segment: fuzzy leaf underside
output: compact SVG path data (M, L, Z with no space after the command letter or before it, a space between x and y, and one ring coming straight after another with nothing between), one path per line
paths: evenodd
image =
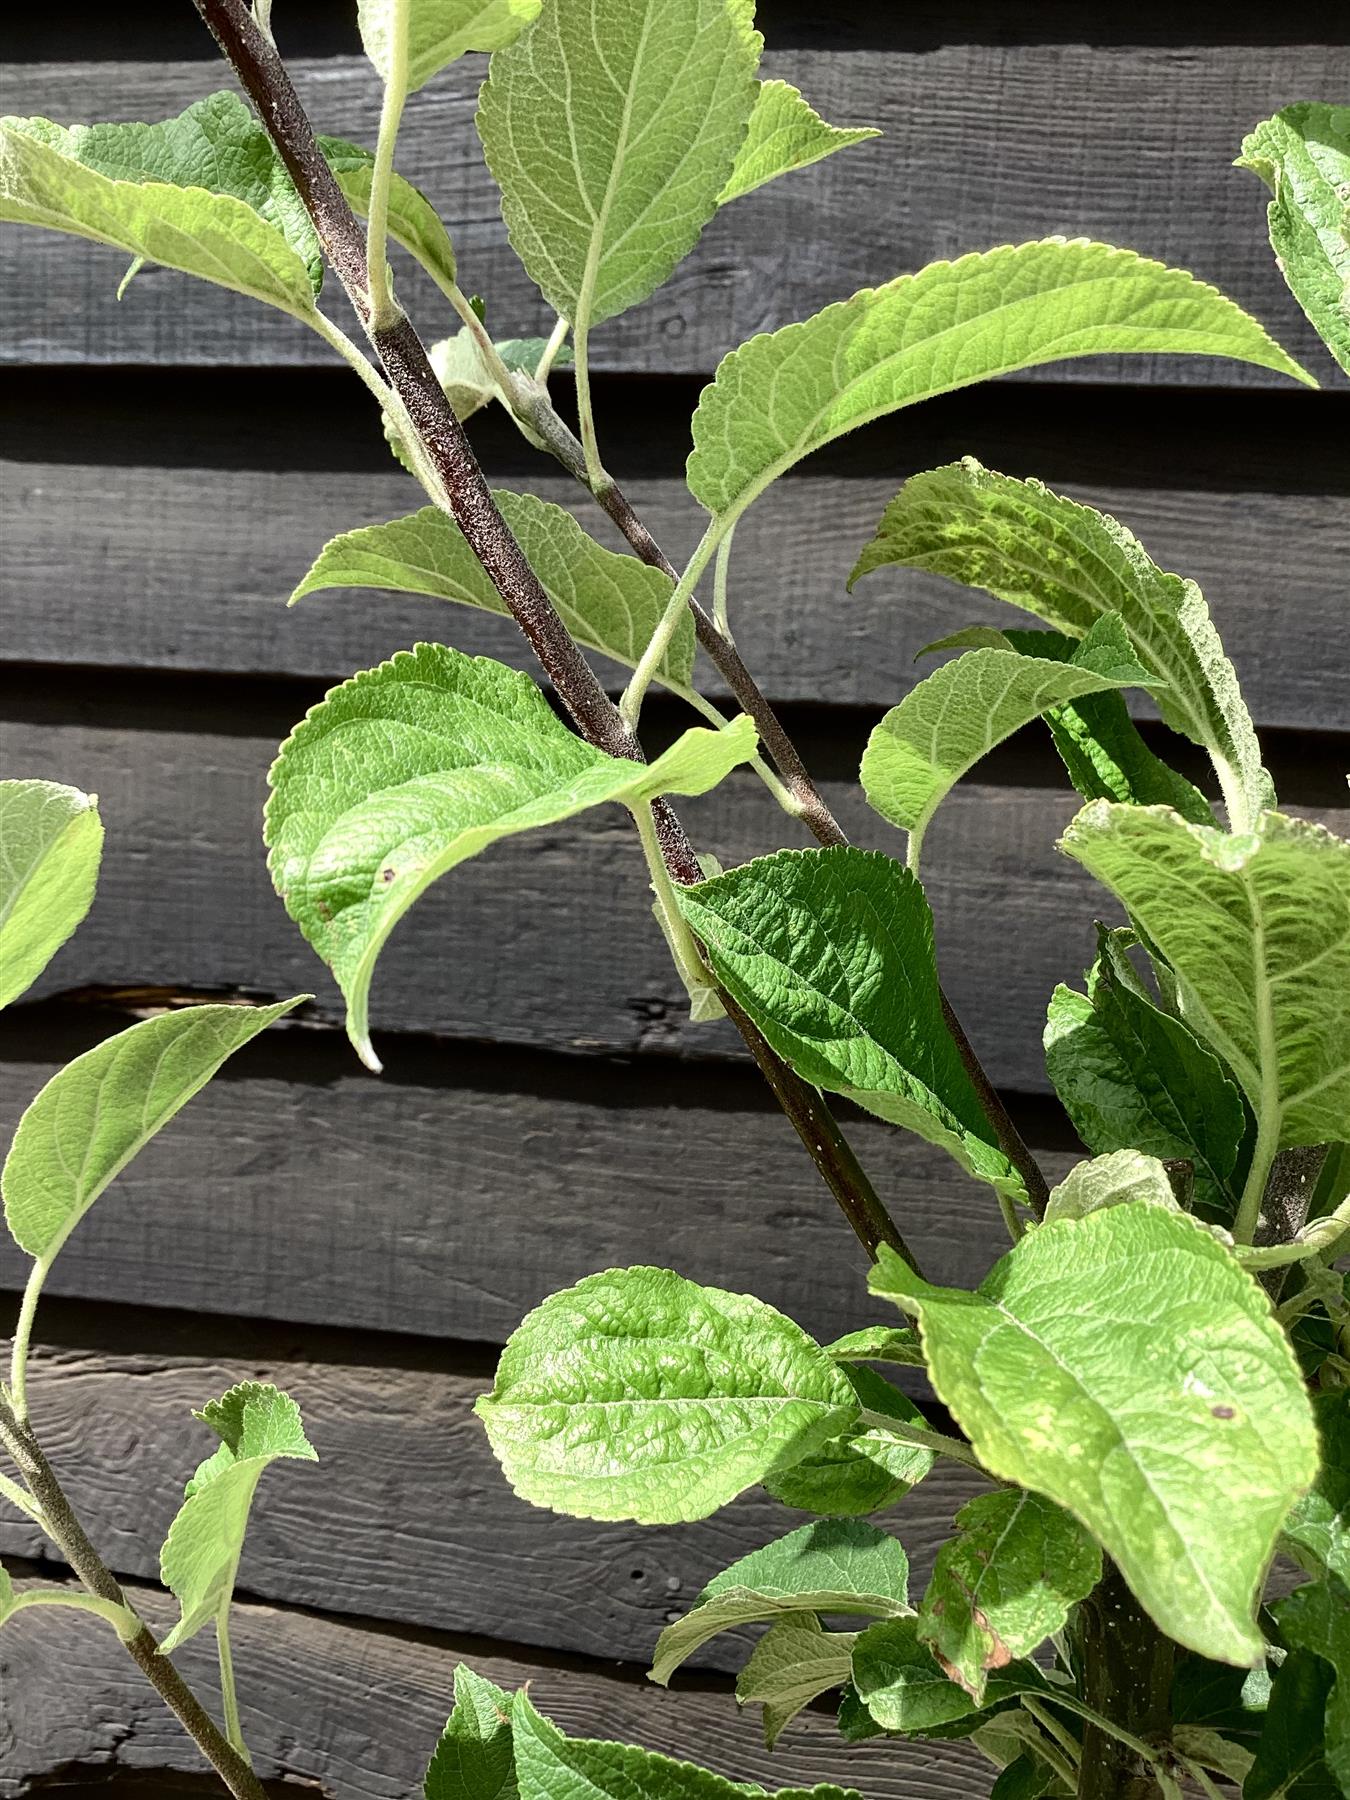
M96 887L103 842L103 829L95 798L69 786L41 780L0 780L0 1008L9 1004L31 985L88 912Z
M539 13L541 0L409 0L407 38L409 92L415 92L446 67L468 52L492 52L511 42ZM394 0L358 0L357 11L363 46L381 78L387 81L391 70L391 37L393 29Z
M421 191L395 171L392 175L388 199L388 234L445 285L455 282L456 260L450 236L434 206ZM374 167L374 153L342 139L322 136L317 141L349 204L362 218L368 214Z
M1128 1204L1152 1204L1178 1211L1178 1205L1164 1165L1156 1157L1132 1150L1121 1150L1078 1163L1051 1192L1044 1216L1046 1223L1064 1219L1078 1219L1106 1207Z
M851 1653L857 1634L826 1631L814 1612L792 1613L776 1621L759 1641L740 1674L736 1686L737 1704L762 1706L765 1747L772 1750L786 1725L814 1700L832 1690L842 1688L851 1678Z
M785 81L772 79L759 81L747 132L738 152L730 176L717 202L723 206L786 174L799 170L844 149L882 135L873 127L839 127L826 123L796 88Z

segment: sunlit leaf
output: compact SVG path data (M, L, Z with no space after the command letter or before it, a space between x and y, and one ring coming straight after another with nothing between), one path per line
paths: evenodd
M0 1008L26 990L86 915L95 892L103 842L103 829L95 798L71 787L42 780L0 780Z

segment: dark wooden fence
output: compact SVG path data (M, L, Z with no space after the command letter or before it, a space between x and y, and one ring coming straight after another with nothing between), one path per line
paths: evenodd
M96 909L29 1000L0 1021L0 1126L69 1055L171 996L319 994L306 1016L254 1045L135 1165L62 1255L42 1317L34 1394L41 1427L110 1563L133 1583L154 1579L159 1542L204 1439L189 1410L240 1376L277 1378L301 1399L322 1464L270 1476L244 1562L239 1651L246 1723L262 1771L372 1798L410 1793L446 1711L457 1658L519 1683L571 1728L633 1738L780 1786L845 1772L873 1800L986 1792L985 1765L963 1745L837 1749L828 1718L812 1713L770 1758L728 1697L738 1646L719 1640L670 1696L640 1679L657 1632L719 1566L786 1527L762 1495L692 1528L651 1532L550 1518L512 1500L468 1411L507 1332L546 1291L613 1261L653 1261L770 1299L822 1334L867 1316L857 1250L725 1030L691 1026L649 914L636 846L619 818L601 813L502 847L445 883L386 952L374 996L386 1077L363 1074L338 1030L338 996L268 888L258 816L274 745L329 682L422 636L515 658L509 625L384 594L281 601L329 533L414 506L360 389L299 326L161 270L114 298L124 259L71 240L14 229L0 239L4 432L3 769L97 790L109 840ZM1265 241L1262 191L1230 164L1244 131L1284 101L1350 92L1344 6L1228 4L763 0L769 62L838 122L877 121L886 138L760 193L714 224L666 291L600 335L598 400L605 450L673 554L696 533L681 474L690 408L718 355L743 337L936 256L1046 233L1091 234L1191 267L1252 309L1335 389L1337 378L1281 285ZM1000 610L929 578L879 577L848 598L842 578L883 504L905 474L966 451L1112 509L1163 562L1201 581L1245 681L1285 802L1344 824L1344 761L1350 394L1302 392L1260 371L1200 361L1071 365L931 404L824 453L759 504L737 537L737 637L860 839L884 844L853 783L866 730L911 681L914 650L944 630ZM945 981L1033 1141L1059 1169L1073 1152L1038 1053L1047 993L1088 959L1093 891L1052 849L1072 805L1044 743L1028 736L989 759L934 826L928 858ZM0 1635L0 1792L130 1771L191 1771L195 1759L107 1633L41 1619ZM223 82L186 4L30 9L10 23L3 109L70 119L163 117ZM400 161L445 209L465 272L499 330L537 328L541 305L509 255L470 123L480 69L463 64L411 108ZM863 1121L858 1145L937 1278L973 1281L998 1250L989 1199L929 1148ZM282 0L276 16L303 95L326 130L370 142L377 104L345 7ZM778 844L784 823L754 784L737 781L690 811L702 846L735 861ZM921 1574L970 1483L944 1470L917 1489L893 1519ZM474 432L492 477L573 504L577 494L490 418ZM5 1518L0 1547L22 1572L44 1555L37 1534ZM436 297L411 280L405 294L429 334L445 327ZM23 1269L0 1252L7 1310ZM209 1689L209 1645L186 1655Z

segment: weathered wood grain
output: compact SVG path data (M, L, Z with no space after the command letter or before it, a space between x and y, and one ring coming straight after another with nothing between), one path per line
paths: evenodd
M1293 352L1330 374L1325 354L1283 288L1265 239L1263 193L1253 178L1230 167L1245 130L1291 97L1336 99L1350 83L1350 49L1318 45L1272 47L1258 57L1243 47L1104 48L1078 43L1017 46L955 43L922 53L770 51L765 70L798 83L828 118L879 123L885 139L763 190L713 222L698 250L655 298L597 336L597 367L704 371L741 339L934 258L1051 233L1102 238L1193 269L1260 315ZM148 272L116 303L123 257L23 227L5 235L0 271L7 298L2 354L8 361L58 363L322 363L331 353L308 331L286 318L172 274ZM542 302L509 252L471 122L482 68L466 61L421 95L406 120L400 155L408 175L425 187L453 227L465 281L487 296L499 331L537 329ZM66 119L163 117L223 83L220 69L209 62L33 64L8 85L11 109ZM377 87L360 59L335 58L296 64L297 83L321 130L373 142ZM1182 361L1084 359L1045 372L1053 380L1089 378L1271 386L1279 376L1198 357ZM410 272L402 287L424 329L433 335L445 309Z
M507 1689L530 1683L534 1702L573 1734L620 1738L773 1787L848 1779L872 1800L983 1800L994 1772L969 1744L888 1742L843 1746L829 1718L812 1710L793 1723L773 1754L764 1751L756 1716L738 1714L727 1684L680 1677L669 1693L622 1673L570 1661L540 1665L480 1640L439 1635L430 1641L250 1603L235 1609L233 1636L244 1727L260 1776L358 1800L401 1800L420 1791L423 1772L451 1704L453 1670L461 1660ZM60 1770L65 1781L164 1771L197 1773L200 1758L108 1631L51 1609L24 1613L0 1638L0 1793L17 1799ZM218 1704L213 1647L204 1633L181 1652L181 1664L198 1693ZM161 1629L172 1616L157 1594L134 1590L134 1600Z
M261 1489L240 1572L240 1589L257 1598L646 1664L660 1632L723 1566L806 1520L757 1489L706 1521L663 1529L564 1518L531 1508L511 1494L471 1407L491 1385L491 1366L471 1374L278 1360L274 1346L216 1358L178 1354L47 1351L34 1358L29 1381L35 1426L89 1534L116 1573L157 1580L160 1546L182 1498L182 1486L215 1440L190 1414L241 1379L273 1380L298 1400L320 1463L275 1465ZM961 1464L944 1462L885 1517L914 1561L917 1592L958 1508L985 1483ZM0 1552L33 1557L41 1547L35 1529L6 1506L0 1519ZM704 1667L739 1668L754 1633L712 1641L699 1655Z
M0 465L0 535L5 545L6 626L0 656L11 661L339 678L423 637L436 637L469 651L516 659L522 652L513 624L468 610L386 593L330 593L287 610L284 600L328 536L413 509L419 492L399 471L363 476L322 471L274 472L14 462ZM900 479L892 477L802 479L774 488L739 527L733 569L733 619L739 647L771 698L882 707L894 703L924 671L912 661L919 647L971 619L1026 620L989 599L913 570L881 573L846 593L847 573ZM1350 684L1350 635L1343 631L1346 501L1340 496L1203 493L1072 484L1064 490L1123 519L1162 565L1193 577L1206 593L1259 724L1304 729L1344 726L1342 694ZM682 561L698 535L697 512L678 479L649 477L633 483L633 499L670 555ZM619 547L609 523L565 477L541 462L537 477L503 481L570 507L590 530Z

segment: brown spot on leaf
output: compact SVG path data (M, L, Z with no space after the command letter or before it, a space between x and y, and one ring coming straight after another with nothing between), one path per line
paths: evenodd
M1212 1415L1217 1419L1225 1420L1234 1418L1236 1416L1234 1407L1226 1405L1216 1405L1211 1408Z
M387 885L393 882L396 878L397 870L392 866L386 866L380 872L380 880Z

